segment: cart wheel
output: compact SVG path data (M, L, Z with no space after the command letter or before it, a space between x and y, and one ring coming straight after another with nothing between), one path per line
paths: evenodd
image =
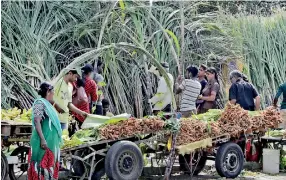
M238 145L234 143L231 142L224 144L221 146L218 149L215 161L215 166L218 173L221 177L232 178L236 178L241 172L243 168L244 158L243 152L242 151L239 145Z
M4 155L2 151L1 152L1 180L5 180L8 172L8 164L6 156Z
M28 161L29 147L21 146L22 147L17 147L11 154L11 156L18 156L19 164L10 164L9 167L9 174L10 180L16 180L20 179L25 172L27 172L28 168Z
M105 168L106 174L110 179L123 180L137 180L140 176L142 172L143 168L143 159L141 151L135 143L128 141L120 141L111 146L111 147L108 151L106 156L105 159Z
M190 162L191 160L190 154L187 154L183 156L181 154L179 157L180 170L185 171L189 172L194 175L198 175L204 168L207 160L207 153L204 151L199 151L201 152L196 152L193 157L192 162ZM190 172L191 169L189 168L192 168L192 172Z

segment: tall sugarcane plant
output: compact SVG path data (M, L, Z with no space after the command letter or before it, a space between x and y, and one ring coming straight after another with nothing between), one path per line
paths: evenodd
M280 84L284 83L286 80L286 57L284 50L286 47L286 15L285 11L283 12L279 12L275 15L269 17L247 16L248 17L243 16L229 19L230 24L233 29L232 34L241 40L237 42L241 44L241 45L244 56L246 73L248 74L250 79L260 94L262 98L262 106L263 108L268 105L271 105L276 92Z
M115 113L127 112L139 116L147 115L150 108L147 99L154 93L156 86L156 78L145 70L152 64L163 70L159 63L165 61L169 63L171 72L175 78L185 65L203 63L219 67L225 62L219 57L233 58L242 57L242 44L237 42L237 37L230 33L230 22L226 22L226 16L222 17L223 12L211 3L203 2L185 2L183 7L177 2L154 2L130 1L121 0L110 2L87 1L83 2L73 1L32 1L2 2L2 33L1 62L2 68L1 95L1 105L3 109L14 105L24 108L29 108L37 94L35 89L43 80L54 81L64 74L63 69L67 67L81 67L84 63L96 61L99 56L103 58L105 65L104 74L106 86L104 92L104 96L111 101L111 110ZM285 57L280 54L276 59ZM223 17L224 21L218 19ZM277 86L277 82L273 83Z

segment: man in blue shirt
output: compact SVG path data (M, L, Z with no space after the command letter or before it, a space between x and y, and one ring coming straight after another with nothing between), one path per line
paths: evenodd
M286 82L285 82L279 86L278 90L274 99L274 103L273 103L275 107L277 107L277 103L279 98L281 95L282 93L283 95L283 99L281 103L281 114L284 121L283 122L280 126L281 127L285 129L286 127Z

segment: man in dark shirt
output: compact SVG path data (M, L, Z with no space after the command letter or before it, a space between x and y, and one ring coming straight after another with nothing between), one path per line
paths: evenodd
M239 104L243 109L252 111L261 109L260 108L260 97L257 91L254 86L250 83L243 80L243 76L242 73L236 70L235 70L230 73L230 79L232 83L232 84L229 91L229 101L233 104Z

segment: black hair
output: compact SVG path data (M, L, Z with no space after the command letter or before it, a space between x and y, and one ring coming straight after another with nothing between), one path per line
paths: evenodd
M48 92L52 90L53 90L53 86L46 82L44 82L40 85L38 93L42 98L45 98L46 97Z
M207 66L203 64L201 64L200 66L205 72L207 70Z
M104 108L105 105L108 106L110 105L109 101L107 99L103 99L102 101L102 105Z
M97 63L97 67L101 66L103 63L102 59L103 58L99 57Z
M71 71L70 69L67 73L68 75L70 71L72 74L78 74L77 70L73 69Z
M215 74L215 79L217 82L218 84L219 82L217 70L213 67L211 67L207 69L207 72L214 74Z
M192 77L197 77L199 71L197 66L193 65L189 66L188 65L187 70L190 74L191 72Z
M82 68L83 74L87 75L89 73L94 71L92 70L94 70L92 65L91 64L87 64Z
M77 81L77 87L85 87L85 81L84 83L83 79L78 78Z
M249 82L248 77L244 74L242 74L242 77L245 82Z

